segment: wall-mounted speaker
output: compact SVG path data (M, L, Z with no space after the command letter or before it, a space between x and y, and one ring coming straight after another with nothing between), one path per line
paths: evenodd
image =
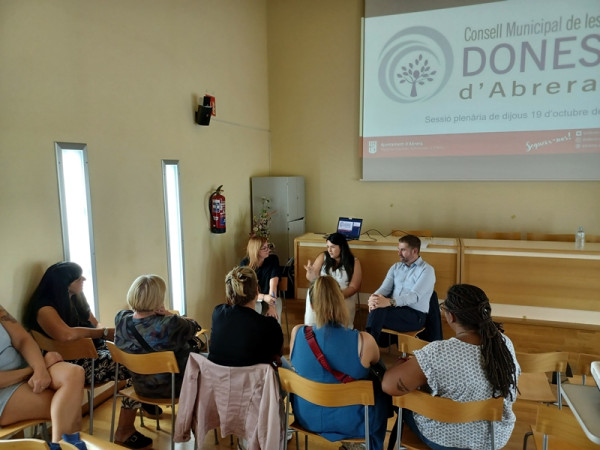
M212 106L208 105L199 105L197 110L195 114L195 122L200 125L207 126L209 125L212 113Z

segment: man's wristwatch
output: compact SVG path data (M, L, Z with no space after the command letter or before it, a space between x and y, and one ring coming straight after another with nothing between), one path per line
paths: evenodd
M103 337L106 338L108 337L108 329L109 328L105 327L103 329Z
M390 306L395 307L396 307L397 304L396 303L395 299L391 298L390 299Z

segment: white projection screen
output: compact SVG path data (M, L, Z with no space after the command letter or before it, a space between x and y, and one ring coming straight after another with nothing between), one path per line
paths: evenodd
M405 13L394 11L408 2L384 0L365 0L365 17L363 21L360 154L363 162L363 180L600 180L600 0L511 0Z

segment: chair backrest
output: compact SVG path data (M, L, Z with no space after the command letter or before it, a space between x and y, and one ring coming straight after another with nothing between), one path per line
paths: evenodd
M509 240L521 240L521 232L495 232L481 231L477 231L477 239L486 239Z
M73 360L86 358L90 358L94 359L98 358L98 354L92 339L90 338L82 338L71 341L59 341L48 337L41 333L31 329L31 334L41 349L45 351L52 351L60 353L65 360Z
M372 381L366 380L359 380L348 383L333 384L321 383L310 380L299 375L291 370L283 368L278 368L282 389L287 392L295 394L304 399L317 405L328 407L337 407L353 405L374 405L374 394Z
M419 391L413 391L405 395L392 397L393 404L399 408L398 417L402 417L402 409L405 408L436 421L450 423L464 423L478 421L487 421L489 425L491 448L495 449L494 421L501 421L503 412L503 398L491 398L486 400L469 402L460 402L454 401L448 398L438 397ZM397 426L397 442L400 447L402 440L402 426Z
M537 233L526 233L526 240L545 241L550 241L575 242L575 233L565 234L559 234Z
M574 366L574 375L580 375L582 378L582 383L585 384L587 376L591 376L591 363L594 361L600 361L600 355L594 354L590 354L580 353Z
M30 438L24 439L13 439L2 441L0 441L0 449L29 450L48 450L49 447L45 440Z
M599 445L593 443L588 439L577 420L569 408L560 409L553 405L539 404L537 410L537 414L535 427L535 431L544 435L543 444L543 449L546 450L548 446L548 437L553 436L559 440L581 449L593 448L597 449Z
M446 398L434 396L421 391L414 391L402 396L395 396L392 398L394 406L401 408L405 408L434 420L449 423L463 423L483 420L486 421L499 421L502 419L503 407L503 398L491 398L486 400L469 402L459 402Z
M419 237L432 237L433 235L431 230L427 229L424 229L420 230L392 230L391 236L402 236L410 234Z
M568 364L568 352L529 353L520 352L516 352L517 360L521 368L521 372L526 373L565 372Z
M560 389L561 381L560 373L566 372L568 361L568 352L530 353L516 352L516 357L521 369L521 374L518 381L519 395L520 399L542 402L553 402L557 400L560 408L562 406L562 398ZM556 375L557 389L556 396L550 389L546 374L553 371Z
M404 334L397 334L398 346L398 351L405 355L413 355L415 350L419 350L428 344L429 342L421 339Z
M293 394L313 404L326 407L339 407L355 405L363 405L364 409L364 431L366 450L369 450L369 418L368 407L375 404L373 385L372 381L366 380L358 380L347 383L333 384L316 382L303 377L291 370L280 367L278 371L282 389L288 393L286 401L286 418L289 414L290 410L290 395Z
M545 241L552 241L571 242L575 242L575 233L559 234L537 233L526 233L526 240ZM585 242L596 243L600 242L600 235L591 235L586 233Z
M160 373L179 373L179 368L173 351L165 351L142 354L133 354L127 353L118 348L113 342L105 341L113 360L119 364L126 367L133 372L144 375Z

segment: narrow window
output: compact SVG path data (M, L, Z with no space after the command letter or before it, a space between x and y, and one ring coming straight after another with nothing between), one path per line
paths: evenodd
M172 309L179 311L182 315L186 314L183 239L181 220L180 197L179 168L179 161L163 160L163 175L167 244L167 250L169 277L169 292L171 300Z
M75 262L81 266L86 280L84 284L84 292L93 314L100 320L97 314L97 292L92 218L88 172L87 149L86 144L56 142L55 145L63 241L63 252L65 260Z

